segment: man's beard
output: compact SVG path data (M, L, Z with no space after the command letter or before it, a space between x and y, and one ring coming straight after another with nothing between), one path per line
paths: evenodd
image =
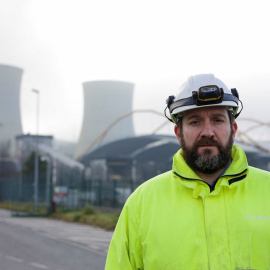
M225 147L218 142L212 138L207 137L203 138L197 142L190 148L187 147L182 133L181 140L181 146L183 150L183 155L186 162L190 168L196 171L206 174L211 174L216 172L226 167L229 163L231 159L231 155L233 142L233 133L231 132L228 143ZM211 155L212 151L211 149L205 149L200 155L198 152L198 147L206 145L216 146L219 150L219 154L215 155Z

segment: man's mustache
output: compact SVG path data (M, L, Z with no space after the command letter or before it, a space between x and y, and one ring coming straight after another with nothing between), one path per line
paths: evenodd
M201 146L218 146L219 148L220 144L220 143L212 138L204 137L206 138L203 138L196 142L194 146L196 147L196 149Z

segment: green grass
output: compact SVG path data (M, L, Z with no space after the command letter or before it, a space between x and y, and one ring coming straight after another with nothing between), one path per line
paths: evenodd
M86 205L83 209L77 210L71 210L59 207L57 209L55 213L47 215L47 211L45 206L39 206L35 212L34 209L33 203L27 203L11 202L0 202L0 208L28 213L33 213L46 216L53 219L64 220L64 221L73 222L90 225L96 226L108 230L113 230L115 227L120 214L120 209L110 209L110 211L100 208L96 208L91 205Z
M20 203L22 202L15 202L8 201L4 202L0 202L0 208L5 209L22 212L29 213L33 213L41 215L45 215L47 212L47 210L45 206L38 206L37 209L34 209L34 206L32 202Z
M73 211L59 208L56 212L49 216L51 218L62 220L70 222L75 222L83 224L91 225L99 227L108 230L112 230L115 228L118 218L119 218L120 210L116 210L111 213L105 212L101 210L95 209L92 205L88 205L82 209Z

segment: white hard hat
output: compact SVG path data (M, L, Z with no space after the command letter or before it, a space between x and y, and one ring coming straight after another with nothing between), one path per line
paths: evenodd
M185 111L201 107L212 106L226 106L231 109L236 117L241 113L236 114L238 109L239 97L236 89L234 88L230 90L228 88L222 81L217 78L212 74L198 74L200 75L190 76L186 82L180 87L179 92L176 97L170 96L167 101L167 106L165 110L168 108L170 112L171 117L174 123L174 115L177 115Z

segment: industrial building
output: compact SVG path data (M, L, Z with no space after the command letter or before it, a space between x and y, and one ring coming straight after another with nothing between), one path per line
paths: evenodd
M82 157L84 153L112 141L134 136L133 122L131 116L121 120L122 121L117 122L122 116L131 112L132 108L132 101L134 86L134 84L128 82L114 81L91 81L83 83L84 97L84 107L83 122L80 136L75 153L75 158L77 159Z
M1 160L7 160L14 159L15 151L15 136L21 134L22 134L22 130L20 108L20 92L22 76L23 70L19 68L11 66L5 65L0 65L0 156Z
M102 146L93 151L85 155L81 162L91 169L91 179L106 181L117 180L127 182L131 181L135 183L138 182L142 182L158 174L171 169L172 163L172 158L179 148L179 144L176 137L164 135L147 135L143 136L132 137L115 141Z

